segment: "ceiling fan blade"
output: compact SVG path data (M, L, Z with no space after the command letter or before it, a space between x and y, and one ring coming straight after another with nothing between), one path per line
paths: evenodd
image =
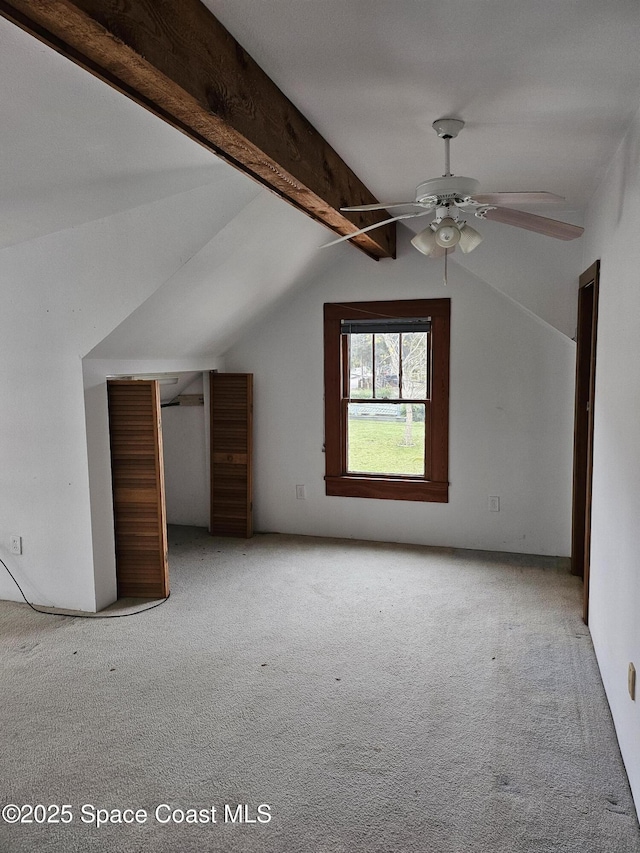
M483 214L483 218L499 222L539 233L562 240L571 240L581 236L584 230L582 227L517 210L513 210L497 207L488 210Z
M559 203L565 200L564 197L552 193L544 192L500 192L498 193L493 193L474 195L472 200L481 204L506 206L517 205L552 203Z
M386 204L381 203L348 207L341 207L340 211L358 211L385 210L397 207L417 206L421 207L424 206L414 201L407 202L398 202Z
M365 227L354 232L347 234L320 246L320 248L328 247L351 239L361 234L382 226L399 220L418 217L426 215L432 211L429 210L420 211L422 212L397 215Z

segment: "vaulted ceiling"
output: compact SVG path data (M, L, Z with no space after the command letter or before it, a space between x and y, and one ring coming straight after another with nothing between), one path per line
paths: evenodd
M337 150L381 201L411 199L419 181L442 174L443 148L430 126L437 117L452 116L465 120L467 126L452 146L452 172L478 178L484 191L547 190L566 196L568 209L582 209L587 202L637 105L640 92L640 5L634 0L535 0L347 0L304 2L297 0L203 0L210 9Z
M547 214L577 222L639 102L640 92L640 7L636 0L514 2L510 0L319 0L315 3L292 0L204 0L206 4L380 200L412 199L416 184L443 172L443 146L430 127L434 119L448 115L464 119L467 127L452 145L452 171L478 178L484 191L545 190L565 195L567 203ZM210 194L211 230L199 253L170 281L158 282L158 291L97 350L100 355L149 355L145 345L160 327L170 350L219 351L251 317L344 252L356 251L347 245L317 252L331 233L274 197L191 140L4 20L0 20L0 248L150 204L202 189L199 204ZM208 292L222 309L215 322L194 309L180 336L166 317L179 306L196 308ZM507 227L491 224L488 235Z
M251 198L259 192L258 187L202 148L119 93L1 18L0 23L0 248L91 221L202 186L223 183L226 188L220 199L222 207L235 192L249 193Z

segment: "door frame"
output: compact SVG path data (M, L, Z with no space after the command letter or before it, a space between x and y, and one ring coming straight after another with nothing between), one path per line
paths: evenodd
M591 529L594 416L598 306L600 261L596 260L579 278L578 300L575 399L573 465L572 527L571 546L571 573L583 578L583 621L588 625Z

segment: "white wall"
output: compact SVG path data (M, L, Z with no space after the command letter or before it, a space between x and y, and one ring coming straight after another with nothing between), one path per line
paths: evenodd
M112 330L209 240L216 229L216 187L206 187L0 250L0 283L4 305L0 317L0 392L4 401L0 414L0 553L32 601L87 610L95 609L94 551L91 533L89 481L82 357ZM8 576L0 570L0 598L20 600L19 593ZM9 554L9 538L13 533L23 536L24 552L19 558ZM218 366L200 362L195 369Z
M209 469L207 449L205 406L178 405L162 407L162 425L167 523L172 524L209 527ZM181 393L186 394L203 394L203 381L201 376Z
M470 224L482 232L484 240L478 248L467 255L456 253L456 260L462 266L523 306L571 338L575 336L577 309L576 271L580 268L583 248L581 239L568 242L542 237L538 234L487 220L471 220ZM582 225L581 217L570 211L555 210L552 205L544 208L540 206L535 210L537 214Z
M627 691L627 671L630 660L640 670L640 410L640 283L640 118L637 114L587 212L584 269L599 257L601 261L595 403L590 609L589 625L637 808L640 812L640 687L637 700L632 702Z
M425 258L408 245L403 232L398 261L376 264L356 251L343 254L339 262L290 301L278 306L270 316L227 353L227 369L255 374L255 519L256 529L568 556L570 543L571 468L575 345L564 335L455 264L450 264L449 287L442 287L442 263ZM439 504L328 497L324 494L322 334L322 304L327 301L431 297L451 297L450 503ZM501 496L501 512L488 512L488 494ZM307 500L295 500L295 484L306 485Z

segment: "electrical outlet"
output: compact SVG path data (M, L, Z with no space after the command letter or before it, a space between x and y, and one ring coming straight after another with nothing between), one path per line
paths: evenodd
M17 535L11 535L10 540L10 550L12 554L21 555L22 553L22 540L21 536Z
M500 496L489 496L489 511L496 512L500 511Z
M301 500L307 499L306 498L306 492L305 485L299 484L301 485L296 485L296 499Z
M629 663L628 672L628 688L631 699L635 701L636 675L635 667L633 663Z

